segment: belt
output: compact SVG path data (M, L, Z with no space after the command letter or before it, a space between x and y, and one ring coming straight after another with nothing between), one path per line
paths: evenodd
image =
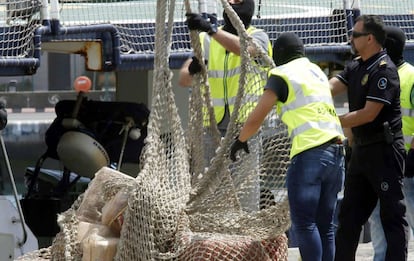
M343 142L339 137L335 137L333 138L330 140L329 140L326 142L316 147L325 146L331 145L333 144L342 145L343 143Z
M336 144L341 145L343 144L343 140L341 138L337 137L334 138L327 142L330 142L330 144Z
M386 142L386 138L383 132L379 133L375 133L368 136L354 136L353 138L353 142L355 145L362 146L369 145L377 143ZM402 137L402 132L403 131L399 130L393 133L393 140L397 139Z

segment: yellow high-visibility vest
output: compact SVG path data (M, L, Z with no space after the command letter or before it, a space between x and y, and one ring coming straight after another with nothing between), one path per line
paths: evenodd
M398 72L400 80L400 85L401 91L400 96L400 100L402 116L402 130L404 137L405 148L408 150L411 146L411 142L414 134L414 109L411 102L411 93L414 82L414 66L406 62L398 68Z
M237 95L241 70L241 57L228 51L219 43L213 38L204 33L200 34L200 39L203 50L209 54L208 59L208 79L212 103L216 122L219 123L223 118L225 114L225 106L228 106L230 113L233 112L235 100ZM254 72L246 77L248 77L247 82L250 83L245 85L245 98L246 102L242 103L239 113L239 122L244 122L248 115L253 109L257 103L258 99L262 94L264 85L266 83L266 79L261 79L259 73L264 73L265 76L266 74L261 67L262 71ZM250 35L260 30L252 26L247 29L247 33ZM268 53L271 58L272 56L272 47L270 41L268 43ZM205 124L209 125L205 119ZM206 111L204 111L204 115L206 115Z
M276 105L282 121L287 125L292 144L290 155L291 158L301 152L318 146L336 137L343 139L344 137L342 128L334 106L328 80L325 74L317 65L310 62L307 58L303 57L292 61L288 63L270 70L269 74L278 76L283 78L288 86L288 96L285 102L278 101Z

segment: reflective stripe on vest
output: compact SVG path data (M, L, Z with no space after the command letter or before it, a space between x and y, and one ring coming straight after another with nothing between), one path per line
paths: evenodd
M412 133L411 135L409 134L405 135L405 134L403 135L405 147L407 151L411 148L411 144L413 137Z
M406 116L413 117L414 115L414 111L413 109L401 108L401 110L402 116Z
M226 71L226 75L224 72L225 71L217 70L209 70L208 72L208 76L212 78L219 78L230 77L237 76L241 74L241 69L239 65L237 68L229 69L231 70Z
M297 96L295 101L294 101L288 105L282 107L282 114L287 111L290 110L292 110L304 104L306 104L316 102L320 102L331 103L332 101L332 97L330 96Z
M237 68L231 69L225 72L227 73L225 75L224 71L216 70L209 70L208 72L208 76L212 78L218 78L231 77L236 76L241 74L241 68L239 65ZM250 72L255 73L262 73L262 71L255 66L251 68L253 70Z
M320 129L335 129L337 132L338 130L338 137L341 132L342 134L342 130L341 126L338 126L338 124L334 122L325 122L319 121L317 122L307 122L299 126L294 129L292 129L290 137L293 139L295 137L308 130L313 129L319 128Z
M252 94L246 94L244 97L245 100L250 101L254 100L258 100L260 96ZM225 106L224 100L222 99L212 99L212 102L213 106ZM229 98L228 99L228 104L230 105L234 105L236 98L237 97L231 97Z

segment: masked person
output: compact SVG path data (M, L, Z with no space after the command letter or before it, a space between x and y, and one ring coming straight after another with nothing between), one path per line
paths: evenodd
M344 173L344 149L341 143L344 138L343 133L334 105L330 90L327 76L317 65L310 62L308 58L304 57L304 47L302 42L294 33L282 33L276 40L273 47L273 57L277 67L271 70L264 92L257 105L248 118L230 149L230 159L236 160L237 152L241 150L249 152L247 140L257 132L269 112L276 106L282 121L288 126L288 132L292 142L290 153L291 162L287 171L287 186L292 228L303 261L314 260L334 260L334 213L336 208L338 193L342 188Z
M224 137L233 108L239 85L240 67L241 62L240 53L240 41L236 29L232 24L226 12L223 12L224 25L218 28L206 20L199 14L191 13L187 15L187 24L189 29L201 31L200 38L203 49L203 53L208 72L208 78L215 117L219 130ZM241 1L233 0L229 0L230 5L237 14L243 23L248 33L261 48L271 56L271 44L268 36L263 30L255 28L251 23L255 8L255 4L253 0L245 0ZM179 74L179 85L185 87L191 86L192 82L192 76L201 71L200 61L193 57L184 62ZM257 51L253 46L249 46L248 51L253 58L257 55Z
M414 125L414 66L405 61L403 55L406 39L404 32L399 27L389 26L386 29L387 37L384 46L393 63L397 66L400 82L401 94L400 94L402 117L402 132L404 136L405 148L408 152L406 160L403 189L407 209L406 214L408 223L412 231L414 227L414 145L413 141ZM384 261L386 256L387 244L380 218L380 208L379 201L369 219L372 244L374 249L374 261Z
M224 25L219 27L206 20L199 14L192 13L186 14L187 18L186 22L190 30L196 30L200 32L200 40L203 52L204 61L207 66L208 79L215 120L218 130L223 137L226 133L238 91L241 70L240 39L225 10L223 14ZM262 87L265 82L268 68L263 66L260 58L261 52L255 48L257 46L271 57L272 49L268 35L262 30L251 25L252 18L255 10L255 2L251 0L228 0L230 5L243 23L247 33L256 45L249 45L247 49L252 59L252 66L259 69L260 73L255 70L255 75L249 75L249 80L244 89L248 97L257 97L255 102L243 104L238 119L238 124L242 124L262 93ZM242 208L247 211L255 211L259 209L260 193L258 184L259 175L247 178L249 171L245 171L240 175L236 175L233 180L237 189L241 187L249 187L255 189L240 189L239 197ZM191 86L193 75L201 71L200 62L194 57L185 61L179 73L178 85L185 87ZM213 145L213 137L209 132L210 121L208 117L204 117L203 122L205 130L204 137L204 159L206 167L214 156L216 149ZM234 173L236 169L251 168L258 165L258 158L252 155L245 158L242 165L233 164L230 168Z
M340 206L338 218L339 223L336 235L336 253L335 260L354 260L362 227L367 222L379 199L380 204L381 222L383 226L387 243L386 260L402 261L407 259L407 246L408 228L405 216L406 210L402 188L404 165L406 155L403 136L401 131L402 123L400 100L400 84L397 69L383 48L386 37L385 27L381 17L374 15L363 15L356 18L351 37L351 46L354 52L358 57L346 65L345 69L330 80L332 94L335 95L346 91L348 95L349 107L349 112L339 116L343 128L352 128L353 144L349 166L345 179L344 196Z

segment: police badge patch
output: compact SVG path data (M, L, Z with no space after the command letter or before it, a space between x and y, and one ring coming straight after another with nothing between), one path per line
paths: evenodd
M369 76L369 74L365 74L362 79L361 81L361 85L363 86L367 83Z
M384 89L387 87L387 82L388 82L387 78L383 77L381 77L378 81L377 85L379 89L383 90Z
M384 191L388 191L389 187L389 184L386 182L382 182L381 185L381 190Z

